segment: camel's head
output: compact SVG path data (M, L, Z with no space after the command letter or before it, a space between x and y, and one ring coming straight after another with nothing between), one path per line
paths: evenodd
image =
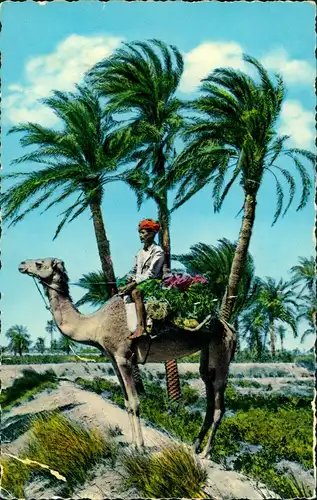
M46 258L44 259L28 260L24 261L19 265L18 269L21 273L29 275L36 278L45 283L51 283L54 281L67 280L66 272L65 270L64 263L62 260L55 258Z

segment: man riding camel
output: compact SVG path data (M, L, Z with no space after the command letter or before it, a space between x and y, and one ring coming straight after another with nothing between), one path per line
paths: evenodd
M133 339L139 337L146 332L146 326L145 309L143 301L142 291L137 289L137 285L149 279L159 279L163 276L164 253L163 249L154 242L155 235L160 231L160 223L151 219L145 219L140 222L138 228L140 239L143 244L143 248L139 250L136 256L134 265L128 276L128 284L120 290L120 294L125 295L129 295L135 303L138 325L137 330L128 338Z

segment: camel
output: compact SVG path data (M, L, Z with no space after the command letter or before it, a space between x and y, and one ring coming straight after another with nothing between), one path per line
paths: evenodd
M213 440L224 413L224 394L227 383L229 366L234 354L236 343L235 329L229 324L218 319L212 321L209 326L205 325L193 332L185 330L165 321L157 324L153 321L152 336L142 336L136 339L130 340L131 328L128 321L127 306L122 296L117 295L108 300L101 308L92 314L84 315L75 307L69 293L68 278L63 260L55 258L40 259L23 261L19 266L19 271L39 280L49 301L51 312L61 333L79 343L95 347L108 356L114 368L124 395L126 409L128 413L132 435L132 442L137 448L144 446L139 410L140 404L137 390L133 377L133 366L150 362L158 362L180 358L201 351L199 372L206 388L206 415L200 431L193 443L193 448L196 453L201 452L202 443L209 430L211 430L208 440L200 456L204 458L210 455Z

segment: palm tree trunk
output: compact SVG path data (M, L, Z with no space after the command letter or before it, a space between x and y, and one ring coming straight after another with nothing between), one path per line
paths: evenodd
M221 305L220 315L227 321L229 321L235 301L238 289L239 282L242 275L242 271L246 261L255 218L256 200L256 195L247 194L245 198L244 207L244 213L237 246L235 252L230 272L227 289Z
M167 191L166 191L161 202L158 206L159 218L161 229L159 236L159 242L164 251L165 258L164 262L163 273L165 274L169 272L171 268L171 248L170 244L169 221L170 220L167 199ZM181 400L181 393L180 380L178 371L177 360L167 360L165 363L165 368L167 383L167 389L169 398L175 401Z
M109 239L108 241L102 215L100 202L93 202L95 203L90 203L90 207L92 215L99 255L103 272L105 276L105 281L107 282L106 287L110 296L116 295L118 291L117 288L116 281L112 262L111 257Z
M271 353L273 358L275 357L276 353L275 340L275 336L274 321L271 321L270 324L270 335Z
M159 242L164 251L164 260L163 273L164 275L170 272L171 266L171 254L170 237L169 226L170 218L168 209L167 204L167 193L166 193L162 204L158 207L159 211L159 220L161 228L159 235Z
M241 346L239 332L239 324L238 317L237 315L233 322L233 325L235 329L236 335L236 352L239 353L241 349Z

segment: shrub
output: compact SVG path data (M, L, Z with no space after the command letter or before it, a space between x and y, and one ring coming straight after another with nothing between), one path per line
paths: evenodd
M126 480L128 485L136 486L146 497L155 498L191 498L204 497L202 489L207 479L207 472L198 461L193 452L183 445L179 444L168 445L163 446L162 450L158 453L153 454L135 451L124 452L121 458L121 461L127 474Z
M195 379L200 378L200 376L198 372L192 372L188 371L183 375L180 377L184 380Z
M235 382L235 385L241 387L246 387L262 388L263 386L262 384L256 381L250 380L243 380L243 379Z
M293 474L278 473L272 466L273 460L269 453L264 451L255 455L245 454L239 458L236 464L238 469L244 473L249 475L266 484L266 486L277 493L283 498L308 498L313 496L312 488L308 485L299 482Z
M104 459L108 458L113 462L118 452L116 446L110 436L106 442L96 430L90 431L57 413L49 417L41 416L33 420L30 440L21 454L21 458L28 458L49 466L66 478L67 483L63 490L63 494L71 494L75 487L84 483L93 466ZM56 484L56 479L46 471L36 466L26 466L13 459L9 459L4 462L5 477L2 486L16 496L23 497L23 489L26 482L32 478L34 474L46 477L50 483Z
M56 383L57 377L55 373L52 369L48 370L43 373L39 373L32 369L24 369L22 372L22 376L14 380L13 384L8 388L3 390L0 397L0 401L3 409L9 409L13 405L48 387L56 387Z
M6 365L33 364L45 364L56 363L81 362L77 357L73 355L69 356L65 355L54 354L50 355L48 354L46 355L28 355L20 357L21 356L2 357L2 364ZM104 356L96 354L85 354L85 358L89 359L93 362L99 362L101 363L108 362L108 359ZM82 356L82 353L79 353L79 356Z

